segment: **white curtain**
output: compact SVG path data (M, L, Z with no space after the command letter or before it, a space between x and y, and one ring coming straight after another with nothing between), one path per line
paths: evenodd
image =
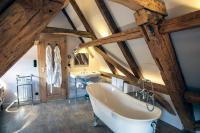
M62 81L62 72L61 63L61 59L60 50L58 46L56 46L54 50L54 66L53 81L53 86L56 87L61 87Z

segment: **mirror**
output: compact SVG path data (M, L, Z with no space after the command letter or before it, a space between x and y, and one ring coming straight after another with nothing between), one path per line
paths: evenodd
M79 65L84 66L90 65L89 64L89 54L87 53L78 53L74 55L74 65L77 66L81 66Z

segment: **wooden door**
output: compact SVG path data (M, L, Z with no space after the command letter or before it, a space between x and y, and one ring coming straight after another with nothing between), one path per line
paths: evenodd
M68 88L67 87L67 53L66 42L66 38L65 36L51 35L46 34L42 34L40 37L40 41L38 45L38 63L40 82L40 96L41 102L47 102L48 100L59 99L63 99L67 97ZM45 58L46 52L46 48L48 45L51 46L52 50L52 55L54 56L54 51L55 46L58 46L60 48L61 58L62 78L62 82L61 87L57 88L58 87L53 87L52 90L52 92L50 92L50 87L51 86L47 85L46 78L47 77L46 70L46 56Z

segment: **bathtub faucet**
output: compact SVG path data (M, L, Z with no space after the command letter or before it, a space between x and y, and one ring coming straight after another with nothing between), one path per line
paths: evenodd
M144 89L143 89L136 91L135 95L136 93L136 97L138 97L140 99L145 100L146 99L148 94L148 90Z
M147 79L141 79L137 82L143 85L141 87L142 89L138 91L136 91L136 97L140 96L139 97L141 101L141 99L146 102L147 108L149 111L153 111L154 109L155 102L154 97L154 90L153 85L151 81ZM148 89L145 89L145 84L150 84L151 88L150 86L150 89L146 90ZM150 107L151 106L153 107Z

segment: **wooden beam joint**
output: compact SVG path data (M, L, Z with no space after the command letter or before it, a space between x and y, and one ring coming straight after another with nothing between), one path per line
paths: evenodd
M160 14L158 14L154 12L152 12L146 9L142 9L137 11L136 11L134 15L135 17L136 23L138 26L146 24L146 23L157 24L162 20L163 20L164 16Z

